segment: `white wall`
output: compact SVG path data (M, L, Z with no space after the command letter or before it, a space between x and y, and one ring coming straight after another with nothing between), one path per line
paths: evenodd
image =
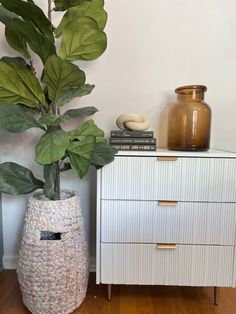
M109 16L109 20L106 30L108 37L108 48L105 54L96 61L81 64L87 75L87 82L96 84L96 88L92 94L80 100L71 103L71 107L90 105L97 106L100 110L95 117L97 124L109 134L109 130L115 128L115 120L118 115L124 112L135 112L147 115L152 123L151 128L155 130L162 146L165 144L165 113L168 106L175 98L174 90L177 86L191 84L205 84L208 88L205 100L210 104L213 113L211 146L232 150L236 150L235 134L236 130L235 118L236 112L236 81L235 77L236 67L236 21L235 16L236 4L235 0L106 0L106 6ZM26 197L11 197L3 195L3 222L5 262L5 266L9 267L15 262L26 203ZM34 163L34 154L31 146L36 140L38 135L34 131L16 135L1 132L0 137L2 160L13 160L32 168L40 176L40 170ZM94 227L95 211L94 198L95 190L94 171L84 181L79 181L71 173L66 175L63 181L63 186L70 187L79 192L81 196L87 231L90 236L91 256L94 257ZM1 55L9 54L10 50L4 42L4 37L1 31ZM37 3L45 4L46 1L38 0Z

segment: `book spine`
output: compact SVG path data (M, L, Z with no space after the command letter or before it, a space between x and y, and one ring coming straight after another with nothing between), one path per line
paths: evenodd
M153 131L127 131L111 130L110 132L110 136L113 137L125 138L129 137L142 138L153 138Z
M142 145L128 144L124 145L120 144L112 144L111 146L116 149L119 150L123 150L140 151L156 151L156 145Z
M120 138L116 137L118 138L110 138L110 144L156 144L156 138Z

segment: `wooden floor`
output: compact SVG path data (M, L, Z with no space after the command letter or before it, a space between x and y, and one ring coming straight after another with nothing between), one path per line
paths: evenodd
M106 299L106 286L97 286L95 283L95 275L91 273L87 296L84 302L78 310L72 314L178 314L236 314L236 289L228 288L221 289L220 302L218 306L213 305L213 288L172 287L150 286L112 286L112 299L110 303ZM16 277L15 271L4 271L0 273L0 314L25 314L30 313L22 304L20 292Z

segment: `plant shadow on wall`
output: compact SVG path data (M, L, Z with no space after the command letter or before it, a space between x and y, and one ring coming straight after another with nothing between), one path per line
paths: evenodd
M28 194L37 189L43 189L45 196L51 200L58 200L60 196L60 173L72 169L81 179L87 172L90 165L100 167L112 161L114 157L114 150L106 143L103 131L97 127L93 120L86 121L70 131L64 131L61 125L75 119L93 115L97 110L94 106L68 110L61 114L59 110L76 97L81 97L90 93L95 86L86 84L85 73L73 62L79 60L91 61L97 58L105 51L107 42L106 36L103 30L108 16L103 8L104 1L100 0L89 1L75 0L68 1L54 0L54 11L66 11L58 27L54 28L51 21L51 1L48 1L48 19L44 14L42 10L31 1L26 2L21 0L0 0L0 20L5 26L5 36L9 46L18 52L24 57L2 57L0 61L0 126L3 130L14 133L22 132L30 128L37 128L44 132L35 148L36 162L43 167L44 182L34 177L31 170L9 161L0 165L0 191L9 194ZM33 65L30 50L37 54L42 62L41 83L37 78ZM61 42L58 51L55 46L55 38Z
M89 95L95 86L87 84L85 74L74 61L82 60L89 61L96 59L105 51L107 43L106 35L103 31L107 20L107 14L103 7L104 0L48 0L48 19L41 9L31 0L0 0L0 20L5 26L5 35L8 45L23 56L9 57L5 56L0 59L0 128L11 133L20 133L32 128L37 128L42 134L35 148L36 162L42 166L43 180L34 176L31 170L12 162L5 162L0 165L0 192L13 195L28 194L38 189L43 190L30 197L26 214L17 272L24 303L33 314L65 314L70 313L81 304L86 294L88 278L88 253L78 196L69 191L60 191L60 173L72 169L79 178L83 178L91 165L99 168L114 160L115 150L106 142L103 131L91 119L78 124L70 132L62 128L67 123L80 120L97 112L95 106L68 110L61 114L61 109L74 98ZM52 11L66 11L57 29L52 25L51 16ZM42 62L41 73L36 74L31 56L31 51L37 54ZM60 47L56 48L56 40Z

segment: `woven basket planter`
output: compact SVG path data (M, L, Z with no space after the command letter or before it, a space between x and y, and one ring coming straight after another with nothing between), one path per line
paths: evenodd
M83 220L80 208L79 197L68 191L61 191L61 200L57 201L52 201L48 200L40 193L33 195L29 201L25 219L17 273L22 293L24 305L34 314L69 314L79 307L86 295L88 279L88 254L87 243L85 239Z

